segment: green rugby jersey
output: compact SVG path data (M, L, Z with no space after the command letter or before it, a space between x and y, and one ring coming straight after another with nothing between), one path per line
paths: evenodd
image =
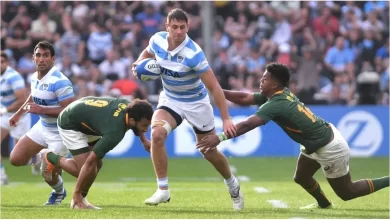
M333 135L333 132L329 124L321 118L315 115L302 103L299 100L289 89L285 88L285 89L276 93L264 103L266 97L259 93L255 93L256 104L261 105L255 114L259 117L266 123L271 120L281 127L288 136L305 147L305 152L310 154L329 143Z

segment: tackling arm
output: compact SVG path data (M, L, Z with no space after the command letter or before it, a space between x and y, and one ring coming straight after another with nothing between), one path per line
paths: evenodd
M252 130L257 127L264 125L265 123L261 118L255 115L252 115L245 120L237 124L236 125L237 131L237 135L235 136L239 136L248 132ZM228 139L230 139L234 137L229 137L227 134Z
M255 100L254 93L249 93L238 91L227 90L223 90L224 96L225 94L226 99L236 104L244 106L254 105L256 104Z

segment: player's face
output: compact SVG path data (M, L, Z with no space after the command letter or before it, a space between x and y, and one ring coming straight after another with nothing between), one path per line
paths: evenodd
M269 95L268 94L272 88L272 87L274 83L271 77L269 72L266 71L263 75L263 76L260 80L260 92L265 95Z
M8 65L8 63L4 57L1 57L1 64L0 71L2 75L5 71Z
M151 121L144 118L143 117L140 121L136 122L135 121L135 126L131 128L136 136L139 136L140 133L144 133L147 132L151 123Z
M49 49L37 48L34 53L33 60L35 64L37 72L38 71L47 71L51 69L52 68L55 61L55 56L52 56L50 51Z
M175 19L174 19L167 23L166 24L166 28L169 35L174 41L174 42L181 43L185 38L188 31L188 23L185 21L179 21Z

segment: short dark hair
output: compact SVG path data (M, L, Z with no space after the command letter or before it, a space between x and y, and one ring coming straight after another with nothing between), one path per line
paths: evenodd
M33 55L34 53L35 55L35 51L37 50L37 48L45 49L49 49L51 54L51 56L55 56L55 51L53 45L47 41L41 41L35 46L34 51Z
M186 21L184 22L188 23L188 17L186 13L186 12L179 8L176 8L172 10L168 13L167 19L168 21L169 22L173 20L182 21Z
M6 60L4 61L8 61L8 56L6 52L5 51L1 51L1 57L2 57Z
M291 74L287 66L283 64L275 62L270 62L272 63L267 64L265 68L267 72L269 72L273 78L280 82L280 85L284 87L287 87L289 83L291 76Z
M154 110L153 107L148 101L139 99L133 99L129 105L127 109L127 110L129 117L129 118L133 118L135 121L139 121L143 119L144 118L151 121Z

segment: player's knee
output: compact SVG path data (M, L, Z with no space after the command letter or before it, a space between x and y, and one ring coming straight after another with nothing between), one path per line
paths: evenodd
M301 176L295 175L294 175L293 179L295 183L299 184L300 185L304 182L303 178L299 177Z
M164 128L162 127L154 127L152 130L151 137L151 141L154 143L158 145L163 145L166 137L166 132Z
M10 155L10 158L9 158L11 165L16 166L22 166L26 164L28 162L24 160L22 160L24 159L12 151Z

